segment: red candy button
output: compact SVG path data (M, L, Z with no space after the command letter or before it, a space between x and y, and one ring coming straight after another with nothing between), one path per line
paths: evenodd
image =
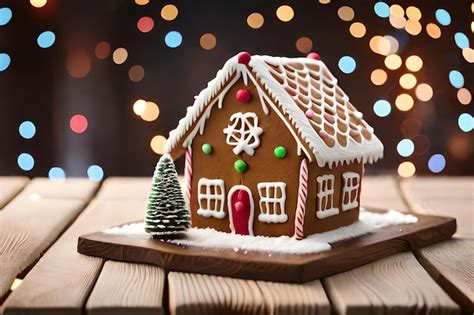
M251 96L250 92L248 90L244 89L241 89L236 92L236 98L239 102L246 103L250 100Z

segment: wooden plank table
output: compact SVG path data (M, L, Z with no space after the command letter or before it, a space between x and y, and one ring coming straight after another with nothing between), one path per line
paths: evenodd
M143 218L151 178L108 178L97 192L98 183L77 179L55 182L49 180L1 177L0 214L0 314L279 314L472 314L474 310L474 177L416 177L403 181L392 175L365 177L362 189L362 204L368 207L393 208L412 213L456 216L459 226L456 238L412 252L400 253L343 273L303 284L288 284L174 272L166 273L163 269L153 266L110 261L81 255L76 252L77 236L126 222Z

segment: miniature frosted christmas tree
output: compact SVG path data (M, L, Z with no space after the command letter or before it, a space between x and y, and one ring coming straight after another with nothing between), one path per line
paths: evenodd
M157 164L154 175L150 194L148 200L146 217L145 218L145 231L150 234L155 238L162 236L170 236L184 232L190 225L190 214L188 206L184 199L178 179L177 173L173 162L170 156L166 154L162 156Z

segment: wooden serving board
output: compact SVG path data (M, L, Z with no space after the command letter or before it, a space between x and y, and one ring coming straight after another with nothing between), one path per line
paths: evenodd
M456 232L456 219L448 217L428 216L417 215L418 219L417 223L406 225L398 225L379 229L372 233L360 237L331 244L333 249L325 252L313 254L284 254L257 252L235 252L230 249L210 249L171 244L165 241L120 235L112 235L99 232L80 236L78 240L78 252L87 255L120 261L153 264L171 271L187 272L225 276L247 279L295 283L303 283L352 269L368 263L399 252L417 249L450 238Z

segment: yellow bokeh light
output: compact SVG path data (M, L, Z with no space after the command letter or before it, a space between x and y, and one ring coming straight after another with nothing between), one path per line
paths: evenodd
M144 112L147 106L147 102L146 101L142 99L139 99L134 103L133 108L134 113L138 116L141 116Z
M159 116L160 113L158 105L156 103L149 101L146 102L146 107L142 114L140 115L142 119L148 122L150 122L156 120Z
M343 6L338 9L337 13L340 19L344 21L350 21L354 18L355 14L354 11L351 7L347 6Z
M398 16L392 15L389 17L389 21L391 25L395 28L399 29L403 29L405 27L407 20L402 16Z
M284 22L288 22L292 20L294 16L294 12L292 8L290 6L286 5L282 5L276 10L276 14L279 20L283 21Z
M358 38L362 38L366 33L366 29L365 25L359 22L354 22L356 23L352 23L349 29L350 32L353 37Z
M432 88L429 84L425 83L421 83L416 87L415 92L416 97L421 101L426 101L424 102L430 101L433 95L433 91Z
M374 52L385 56L391 53L392 47L390 40L386 37L378 36L373 36L369 42L369 45L372 51Z
M135 0L135 3L138 5L142 5L140 6L147 5L149 2L149 0Z
M160 155L164 154L165 150L165 147L167 139L163 136L162 135L158 135L153 137L150 143L150 146L153 152Z
M307 37L301 37L297 39L296 43L296 47L298 51L305 54L310 52L311 51L313 47L313 43L311 39Z
M262 14L255 12L256 13L251 13L247 18L247 22L248 26L254 29L258 29L262 27L264 23L264 18Z
M406 14L408 18L412 20L419 21L422 16L421 12L418 7L410 6L406 9Z
M406 73L401 76L399 80L400 86L401 86L405 89L411 89L416 86L417 81L416 77L412 74L410 73Z
M211 33L205 33L207 34L203 34L200 39L200 45L203 49L207 50L211 50L216 47L217 41L215 36Z
M415 165L411 162L402 162L398 167L398 174L402 177L406 177L404 178L410 177L414 175L416 171L416 169Z
M45 6L47 2L47 0L30 0L30 4L34 7L37 8L41 8Z
M124 48L117 48L113 53L113 61L117 64L122 64L126 61L128 57L128 53L126 49Z
M382 69L376 69L372 71L370 78L373 84L378 86L383 85L386 81L388 77L387 73Z
M168 4L164 6L161 11L161 16L164 20L169 21L171 21L177 18L179 12L177 7L176 6L171 4Z
M332 1L330 0L320 0L318 1L322 4L328 4Z
M470 63L474 63L474 49L470 48L471 47L467 47L462 50L462 54L466 61Z
M434 39L437 39L441 37L441 30L437 25L433 23L430 23L426 25L426 31L429 36Z
M471 103L472 99L472 95L470 91L466 88L460 88L457 93L457 97L459 101L462 105L467 105Z
M408 33L415 36L420 34L422 30L422 26L420 22L416 20L408 20L406 23L405 28Z
M423 64L423 63L422 59L418 56L417 55L414 55L410 56L406 59L405 64L408 69L413 72L417 72L418 71L422 68Z
M392 55L389 55L385 58L384 63L387 68L391 70L395 70L399 68L400 68L401 64L402 64L402 60L400 56L395 54L390 54Z
M394 4L390 6L390 13L392 16L403 17L404 15L404 10L401 6L397 4Z
M398 95L395 101L395 104L397 108L401 111L408 111L413 108L414 104L414 100L413 99L410 95L406 94L401 94L399 95Z

